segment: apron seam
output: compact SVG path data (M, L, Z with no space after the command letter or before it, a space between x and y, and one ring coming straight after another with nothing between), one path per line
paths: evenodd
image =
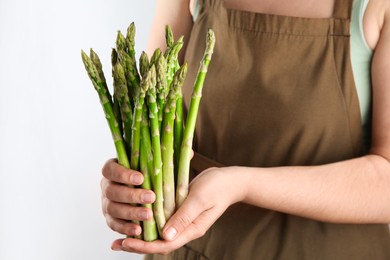
M315 38L330 37L350 37L350 33L336 33L332 32L321 34L305 34L282 32L277 32L258 30L251 29L240 26L236 26L229 23L229 20L226 16L226 19L220 19L218 11L213 8L207 9L201 14L206 15L210 15L211 11L213 16L217 17L218 20L228 28L255 33L277 35L295 36L310 37ZM322 19L329 22L328 27L332 26L336 20L340 21L344 21L348 24L348 19L344 18L334 18L332 17L327 19L325 18L315 18L295 17L290 17L293 19L308 19L309 21L314 20L318 20ZM231 11L244 12L239 10L231 9ZM260 15L263 13L252 13L254 14ZM284 16L278 15L274 15L277 17L282 17ZM225 9L228 10L230 9Z
M263 31L253 30L235 26L230 26L232 25L227 24L227 27L234 30L245 32L249 32L267 35L277 35L286 36L303 37L318 38L337 37L349 37L349 35L336 34L332 34L314 35L304 34L284 33L267 31Z

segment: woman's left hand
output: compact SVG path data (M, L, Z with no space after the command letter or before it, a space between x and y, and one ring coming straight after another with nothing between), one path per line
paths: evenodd
M166 224L163 230L163 234L164 240L159 240L151 242L146 242L138 239L130 238L116 240L112 245L112 249L144 254L167 254L179 248L187 243L204 235L210 227L223 213L229 206L244 199L246 195L245 183L246 179L236 170L236 167L226 167L222 168L211 168L198 175L191 183L188 196L182 205Z

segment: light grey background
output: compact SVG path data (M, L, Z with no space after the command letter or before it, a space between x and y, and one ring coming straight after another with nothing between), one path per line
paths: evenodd
M96 94L83 67L80 56L81 49L88 51L91 46L101 57L106 75L111 84L110 57L111 49L114 45L117 30L125 31L129 23L135 21L137 28L137 54L145 49L155 5L155 0L141 1L65 0L0 0L0 260L31 260L142 259L139 255L111 251L110 245L113 240L124 236L115 233L108 228L101 212L100 191L101 167L107 159L115 156L114 146Z

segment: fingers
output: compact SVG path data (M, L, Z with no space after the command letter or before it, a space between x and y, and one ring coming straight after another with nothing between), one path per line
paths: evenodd
M129 203L148 204L153 203L155 199L155 195L153 191L136 188L134 188L123 185L106 180L108 179L103 178L101 183L101 187L103 196L112 201L116 202L125 203Z
M117 163L115 159L111 159L107 161L103 167L102 172L103 176L109 180L115 182L130 185L141 185L143 182L143 175L139 172L129 169L127 169Z
M184 230L190 226L201 214L210 209L204 206L197 200L192 199L188 197L173 216L169 219L165 226L163 230L163 238L169 241L174 240L177 236L179 234Z
M214 222L216 217L220 215L217 211L211 210L204 212L197 218L182 232L177 234L175 240L158 240L151 242L146 242L138 239L130 238L123 239L115 241L112 246L112 250L122 250L124 251L142 254L167 254L181 247L191 241L200 237L204 235L205 233Z
M121 250L134 253L145 254L167 254L179 248L185 244L178 241L172 241L156 240L152 242L146 242L138 239L130 238L125 239L120 239L115 241L112 245L112 250Z
M152 242L146 242L138 239L130 238L122 239L115 240L112 244L111 248L116 251L121 251L119 250L140 254L161 254L165 255L182 246L175 242L168 242L160 240L156 240Z
M137 204L149 204L154 202L155 198L155 194L151 191L130 187L130 185L140 185L143 181L143 177L141 173L121 167L114 159L107 161L102 170L103 176L101 183L102 197L102 207L108 226L112 229L122 234L133 236L141 233L141 227L135 224L130 222L130 220L138 220L142 221L152 218L153 214L149 208L133 206Z
M122 244L124 239L118 239L114 241L111 246L111 249L115 251L126 251L126 249L122 247Z
M161 254L167 254L179 248L190 241L203 235L214 220L210 220L210 211L203 209L205 208L195 206L198 202L186 200L175 214L170 219L165 226L163 232L164 240L158 240L151 242L146 242L138 239L130 238L116 240L112 245L112 250L121 250L129 252L145 254L152 254L156 253ZM176 230L171 235L172 230Z
M147 208L143 207L138 207L127 204L119 203L111 201L107 199L103 199L103 213L112 217L124 220L148 220L152 218L153 214L151 210Z
M142 230L140 226L134 223L127 221L126 221L119 219L114 218L108 215L106 215L106 220L107 224L112 230L124 235L131 236L137 236L141 234Z
M166 224L163 231L163 236L165 240L158 240L151 242L146 242L138 239L130 238L115 241L112 246L113 250L121 250L129 252L145 254L167 254L177 249L191 241L200 237L203 236L213 223L219 218L226 208L210 204L210 206L205 205L202 201L197 199L196 196L189 196L178 210L170 219Z

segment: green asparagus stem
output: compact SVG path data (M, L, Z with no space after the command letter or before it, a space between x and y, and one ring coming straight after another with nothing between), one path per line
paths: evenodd
M82 53L82 59L86 69L94 87L97 92L102 106L114 141L118 159L119 164L120 164L126 168L130 168L130 166L125 147L122 137L118 122L116 121L111 104L108 97L107 92L96 68L96 67L92 61L86 54L83 50Z
M147 73L147 67L146 69L145 76L142 80L139 88L139 92L137 97L136 97L134 113L133 119L132 134L132 145L131 164L131 168L135 170L139 170L139 159L141 130L142 112L146 94L147 89L149 84L147 83L149 79L148 78L149 73Z
M103 83L99 76L98 71L90 58L82 50L82 59L89 76L97 92L107 120L114 142L118 160L119 164L128 169L130 169L130 165L122 135L121 131L120 126L116 120L113 109L110 102L109 102L106 89L103 87ZM131 221L136 224L140 223L137 221ZM140 235L136 238L142 238Z
M99 76L102 81L103 87L110 102L113 109L114 115L117 121L120 126L122 125L122 122L120 114L120 110L118 102L115 98L112 97L108 88L105 77L103 71L101 62L99 56L94 52L92 48L90 50L90 57L98 72ZM123 137L123 134L122 127L119 128Z
M114 115L120 127L120 130L123 138L123 125L120 108L119 102L115 96L115 93L113 97L113 107ZM118 60L118 56L116 50L114 49L112 49L111 57L111 61L112 67L114 67ZM112 72L113 74L113 71Z
M177 180L179 164L181 149L181 147L183 136L184 121L183 120L183 98L181 90L180 90L178 94L178 96L176 104L176 111L174 125L174 160L175 178L175 182L176 184Z
M152 142L152 146L154 167L152 177L153 188L156 195L156 199L154 203L154 214L157 224L157 226L160 236L162 235L162 229L165 225L166 221L164 213L163 196L162 171L162 159L161 155L160 134L160 128L158 118L158 110L156 100L156 73L155 66L152 66L150 70L151 75L149 83L150 84L147 93L148 99L147 97L149 112L150 126Z
M163 182L164 202L164 206L165 218L168 220L173 213L175 209L174 172L174 143L173 141L174 135L173 135L176 106L177 97L185 78L187 70L187 64L185 63L177 72L172 82L172 85L168 96L166 105L164 111L163 127L161 145L162 152L163 170Z
M102 82L102 84L108 98L112 106L112 97L109 91L106 81L103 71L102 66L102 64L98 55L94 52L92 48L90 50L90 58L95 66L98 72L98 74Z
M144 177L144 181L141 186L143 189L152 190L151 178L150 174L152 174L153 168L153 157L149 130L146 105L144 104L142 113L141 132L140 162L140 169ZM143 239L146 241L153 241L158 239L158 233L155 218L150 218L152 219L143 222ZM153 212L153 204L143 204L143 206L152 210Z
M131 144L132 122L133 121L132 114L132 110L128 94L127 81L126 83L125 73L123 67L118 61L113 67L113 75L114 95L117 101L118 100L121 113L121 118L123 123L124 133L124 137L126 145L127 153L130 154L131 150Z
M134 65L136 60L135 51L135 38L136 30L134 22L132 22L127 29L126 40L127 52L131 58L134 62Z
M163 117L163 112L164 110L166 97L168 93L168 88L166 78L166 66L167 66L165 57L162 54L157 61L156 70L156 78L157 82L156 87L157 102L158 112L158 119L160 132L161 132L161 128Z
M193 93L191 99L186 121L186 125L184 131L183 140L181 148L181 152L179 164L178 179L176 190L176 203L179 208L187 196L188 192L189 176L190 162L193 139L197 115L202 94L202 90L204 82L207 72L208 68L213 52L215 44L215 35L213 31L209 29L207 34L206 47L204 55L202 59L196 80L194 86Z

